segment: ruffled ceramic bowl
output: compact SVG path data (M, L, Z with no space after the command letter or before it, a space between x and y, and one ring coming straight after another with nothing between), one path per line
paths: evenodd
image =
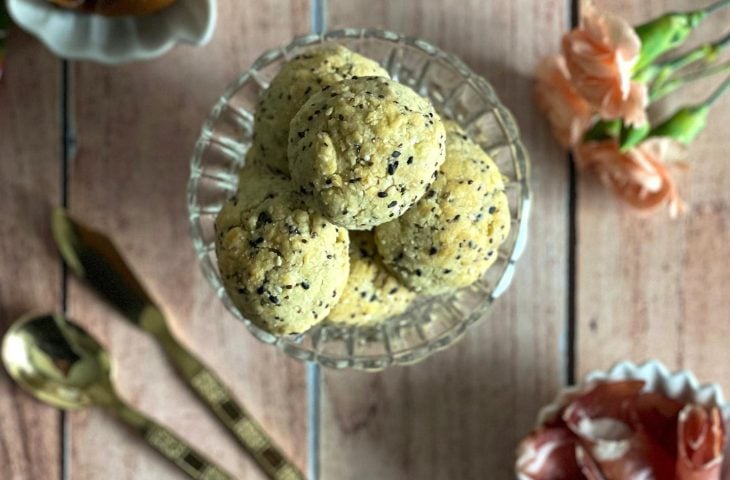
M642 393L657 393L664 397L686 405L691 404L710 409L717 409L725 426L726 435L730 428L730 406L724 398L721 387L716 384L701 384L692 372L685 370L671 372L658 360L650 360L641 364L625 361L616 364L609 371L593 371L586 376L582 383L572 387L564 388L552 403L542 408L538 415L536 428L555 427L568 406L579 396L591 390L597 384L640 380L644 382ZM531 434L519 447L516 468L517 480L527 480L537 478L551 478L556 466L566 466L561 464L560 455L554 452L560 449L564 438L554 430L546 429L540 434ZM730 478L730 466L727 461L728 455L726 444L725 459L715 458L706 466L696 468L707 473L703 476L690 476L694 479L719 478L726 479ZM607 426L610 418L595 418L591 427L581 423L581 429L589 437L592 428L600 428L604 433L609 431ZM614 446L611 450L604 444L599 454L609 456L615 454L621 457L626 452ZM552 456L556 463L552 464L548 458ZM661 411L660 404L656 404L657 411ZM613 433L620 431L614 428ZM572 414L581 417L578 413Z
M194 248L206 279L230 311L261 341L274 345L295 358L334 368L382 369L390 365L414 363L452 344L460 338L469 326L486 317L491 305L509 286L518 260L525 248L531 199L529 184L529 159L520 139L514 118L502 104L488 82L473 72L457 58L422 40L391 32L371 29L346 29L298 38L286 46L266 52L233 82L218 101L204 124L193 155L188 190L188 209ZM373 59L386 68L392 77L430 99L437 109L460 124L492 157L506 178L506 189L512 220L510 235L499 248L497 261L478 282L451 294L417 301L405 313L374 327L344 326L321 324L298 336L275 336L257 327L243 316L233 305L223 286L215 255L214 220L223 204L237 189L237 172L242 166L252 138L254 109L259 97L285 62L308 50L330 44L339 44Z
M656 360L650 360L638 365L629 361L621 361L607 371L594 371L589 373L581 384L563 389L552 403L542 408L538 416L538 425L552 419L572 395L594 382L634 380L643 380L645 384L645 391L657 392L673 399L688 403L692 403L707 407L718 407L726 420L730 420L730 405L726 402L719 384L700 384L694 374L687 370L671 372L660 362Z
M118 64L132 61L152 59L165 53L178 43L182 42L199 46L209 42L215 28L217 12L216 0L179 0L171 6L155 14L144 16L109 17L93 14L86 14L54 7L48 0L6 0L8 13L20 27L39 38L53 53L60 57L73 60L89 60L107 64Z

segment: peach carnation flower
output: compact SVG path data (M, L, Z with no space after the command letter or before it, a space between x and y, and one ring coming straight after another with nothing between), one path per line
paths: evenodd
M593 112L590 105L576 90L571 82L569 73L566 66L564 57L558 55L544 60L537 69L537 84L535 88L535 100L538 107L545 115L552 129L553 134L563 147L567 148L578 144L590 124Z
M641 46L641 42L635 31L624 19L607 12L601 12L589 5L585 8L580 26L565 34L562 41L562 47L567 67L576 90L592 105L596 108L602 117L608 119L621 118L630 124L639 125L646 121L646 108L648 104L648 92L645 84L631 81L632 68L638 60Z
M670 173L670 167L687 167L684 163L685 149L680 143L668 137L652 137L626 152L620 152L617 140L613 139L587 142L576 149L576 163L579 168L596 171L603 183L612 188L616 194L638 210L648 211L663 205L669 205L670 217L675 217L684 210L684 204L678 193L676 185Z

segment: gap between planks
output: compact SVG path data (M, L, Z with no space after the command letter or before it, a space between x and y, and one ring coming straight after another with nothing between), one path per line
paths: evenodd
M577 250L577 174L571 153L566 151L566 160L568 164L568 183L569 187L568 202L568 223L567 282L567 313L564 342L565 348L565 383L570 386L576 383L576 376L577 302L577 260L576 256ZM580 0L568 0L567 10L569 14L568 24L571 29L577 26L579 22L579 12Z
M320 480L320 443L321 421L321 367L317 364L312 362L307 364L306 374L307 396L307 413L308 419L307 426L308 430L307 441L307 477L311 480ZM327 0L310 0L310 32L317 34L325 33L327 26Z
M69 107L69 96L71 79L69 73L70 69L69 61L61 59L60 105L60 142L61 146L60 157L60 205L67 210L69 203L69 196L68 165L74 153L75 140L71 126L73 122ZM70 438L66 412L59 409L59 440L60 444L59 461L59 472L60 480L70 480ZM63 315L67 315L68 295L68 268L59 253L57 258L61 268L61 311Z

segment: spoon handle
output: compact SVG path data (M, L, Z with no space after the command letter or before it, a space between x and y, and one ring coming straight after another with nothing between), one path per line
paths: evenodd
M279 480L305 480L305 476L283 453L273 442L269 435L253 417L238 403L233 395L218 377L199 360L168 333L159 333L157 337L172 362L194 392L206 403L210 410L231 433L242 447L249 453L269 478Z
M213 463L168 429L126 405L122 403L117 403L109 408L123 421L135 429L146 441L155 450L177 466L191 478L198 480L233 480L232 476Z

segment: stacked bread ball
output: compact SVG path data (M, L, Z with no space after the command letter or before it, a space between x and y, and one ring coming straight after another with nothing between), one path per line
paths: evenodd
M238 309L257 326L276 334L301 333L321 322L370 326L405 311L418 294L428 295L444 293L476 282L496 259L496 250L509 233L510 218L502 176L491 158L453 122L443 121L430 102L407 87L392 80L377 63L340 46L312 50L288 62L261 97L255 116L254 140L241 173L237 194L227 201L216 219L216 253L225 288Z

